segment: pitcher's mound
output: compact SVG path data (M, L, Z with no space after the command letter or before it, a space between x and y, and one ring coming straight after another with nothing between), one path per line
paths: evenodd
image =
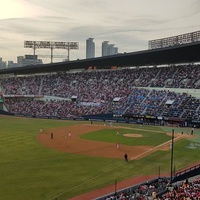
M144 137L140 134L123 134L123 136L128 137L138 138L139 137Z

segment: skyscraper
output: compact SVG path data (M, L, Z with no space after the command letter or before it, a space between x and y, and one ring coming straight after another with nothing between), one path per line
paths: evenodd
M108 54L108 49L109 45L108 42L110 41L103 41L102 44L102 56L107 56Z
M95 56L95 44L93 40L95 38L88 38L86 41L86 59L90 58L94 58Z
M118 53L118 48L113 46L115 45L113 44L109 44L108 45L109 41L103 41L102 44L102 56L104 56L113 55Z

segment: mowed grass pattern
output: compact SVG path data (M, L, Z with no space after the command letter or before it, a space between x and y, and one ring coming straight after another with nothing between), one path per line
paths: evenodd
M0 116L0 178L0 199L5 200L48 200L53 199L62 200L88 192L114 183L115 180L120 181L136 176L158 174L158 167L163 175L170 172L170 151L158 151L146 157L139 160L134 160L127 163L122 160L117 159L99 158L92 157L68 153L46 148L36 140L41 126L44 130L64 126L68 126L81 123L90 123L88 122L83 122L55 120L16 118L12 117ZM89 139L102 141L113 142L119 137L126 145L157 145L161 142L169 139L164 133L163 127L147 126L143 126L141 129L138 125L120 124L124 128L120 128L120 136L116 136L116 132L111 130L104 132L104 131L90 133L83 136ZM175 143L174 156L174 162L176 170L184 168L199 161L200 148L193 149L189 148L191 140L182 140ZM124 133L142 134L144 141L140 138L126 138L121 135ZM198 140L199 138L199 130L194 130Z

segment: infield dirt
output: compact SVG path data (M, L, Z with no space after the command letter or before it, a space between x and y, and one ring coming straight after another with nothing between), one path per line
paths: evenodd
M114 158L123 159L124 153L126 153L129 155L129 159L133 160L134 159L139 159L148 155L158 150L169 150L169 145L170 141L160 145L156 147L150 146L130 146L121 144L119 149L116 148L116 144L112 143L93 141L82 139L80 137L81 134L85 134L87 133L105 129L111 129L109 126L84 124L82 125L78 125L65 127L61 127L44 131L38 134L38 140L47 147L55 149L66 152L78 154L91 156L100 157ZM188 135L176 134L174 140L175 141L179 140L183 138L193 137L195 136ZM141 134L127 134L123 136L130 137L141 137ZM53 133L53 140L51 137L51 133ZM112 129L116 129L118 127L113 127Z

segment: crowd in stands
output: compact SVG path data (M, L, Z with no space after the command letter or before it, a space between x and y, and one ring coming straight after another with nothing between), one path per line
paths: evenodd
M180 184L175 185L172 190L170 190L164 195L156 199L159 200L199 200L200 198L200 179L199 177L192 181L188 181L188 179L187 179Z
M42 116L76 117L79 116L105 113L122 114L128 114L154 116L191 118L198 119L200 111L200 100L191 96L186 93L181 94L173 92L167 90L168 87L179 88L200 88L200 65L182 65L180 66L145 68L110 70L69 73L28 76L18 77L2 78L0 84L2 91L4 95L38 95L64 98L61 100L43 100L35 98L5 98L5 103L8 111L16 114ZM160 90L147 90L140 87L160 87ZM72 96L78 97L72 102ZM167 105L168 100L173 102ZM117 101L113 100L117 97Z
M104 197L100 197L99 200L199 200L200 198L200 178L198 177L193 180L190 181L187 179L183 181L175 183L171 186L170 183L169 178L163 177L164 178L159 178L151 181L149 182L143 183L137 186L133 186L129 188L119 191L110 195Z
M156 194L161 193L159 192L164 191L169 183L169 179L165 177L163 177L151 181L149 182L143 183L137 186L134 186L123 190L115 193L99 199L104 200L102 199L107 200L148 200L152 199L152 196L155 196L156 198Z

